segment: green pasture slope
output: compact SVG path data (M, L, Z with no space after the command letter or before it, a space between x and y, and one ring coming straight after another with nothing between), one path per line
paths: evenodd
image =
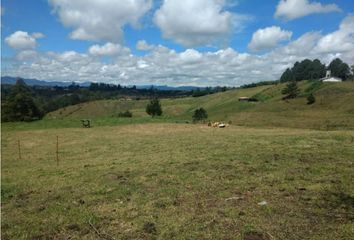
M196 98L188 98L161 100L165 116L152 119L143 112L147 101L99 101L68 107L49 114L45 119L37 122L2 124L1 149L1 239L248 239L329 239L350 239L354 234L354 87L354 83L324 84L301 82L303 97L286 102L280 99L283 85L267 86L232 91ZM211 120L232 121L232 125L224 129L209 128L204 124L187 124L197 107L204 107L208 112ZM243 103L238 101L239 96L255 96L263 101L256 103ZM114 116L122 110L131 110L135 116L131 119L121 119ZM80 126L80 118L93 118L94 128L86 129ZM313 91L317 101L309 107L306 103L306 95ZM58 163L56 157L56 139L58 135L59 141ZM21 154L19 158L19 141Z
M70 127L80 127L80 119L91 119L94 126L111 126L124 124L157 123L165 122L170 123L182 123L191 122L194 111L198 108L202 107L206 109L211 121L219 121L230 122L234 125L266 128L279 127L302 128L310 129L327 130L354 129L354 82L332 83L322 83L318 81L303 81L298 84L301 89L301 94L296 100L283 101L281 91L286 85L281 84L244 89L238 89L200 97L194 97L171 99L161 99L164 116L152 118L146 114L145 110L148 100L103 100L84 103L63 108L48 114L43 120L30 123L5 123L4 128L8 130L55 128ZM238 98L243 96L255 97L261 101L258 102L239 102ZM133 112L133 118L117 118L118 114L127 110ZM316 103L307 106L307 96L312 92L316 98Z
M107 120L107 124L113 123L118 121L123 122L131 121L136 122L154 121L181 122L190 121L195 109L202 107L206 109L210 120L217 121L230 121L235 125L241 126L264 127L285 127L315 129L354 129L354 83L350 82L321 84L321 82L302 81L298 84L302 91L300 97L294 100L283 101L281 91L285 85L281 84L268 86L264 86L246 89L239 89L195 98L163 99L162 104L164 115L160 120L151 120L149 116L145 113L145 107L148 101L146 100L135 101L115 100L107 100L91 102L68 107L48 114L46 120L59 119L71 120L83 118L97 119L99 125L104 123L103 119ZM130 110L133 114L133 119L128 120L124 119L117 120L116 115L121 111ZM240 96L256 97L262 101L255 103L237 101ZM316 102L312 105L307 105L306 97L311 93L315 94Z

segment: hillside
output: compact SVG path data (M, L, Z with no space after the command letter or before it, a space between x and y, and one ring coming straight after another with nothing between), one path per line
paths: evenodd
M301 95L296 100L283 101L281 91L284 88L285 84L263 86L252 88L231 90L226 92L219 93L196 98L190 97L186 98L168 99L162 99L162 105L164 113L164 119L172 119L177 120L190 121L194 110L197 108L202 107L206 109L210 120L215 121L230 121L235 125L263 127L288 127L322 129L354 129L354 82L332 83L324 83L309 81L303 81L298 84L301 89ZM145 107L148 101L144 100L100 100L67 107L48 114L45 119L77 119L88 118L92 119L109 118L115 118L120 111L130 110L133 114L133 119L149 118L145 112ZM258 102L239 102L238 98L243 96L254 96L261 101ZM316 103L308 106L306 98L309 93L313 93L316 98Z

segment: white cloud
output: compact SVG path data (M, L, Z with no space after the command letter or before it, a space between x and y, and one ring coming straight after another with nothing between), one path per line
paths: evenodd
M141 69L149 67L149 65L146 61L142 60L138 60L137 63L137 67Z
M54 12L58 15L61 22L66 26L74 29L70 36L73 39L99 41L103 40L116 43L122 41L123 37L123 33L122 29L127 23L135 27L139 25L139 19L146 14L152 5L152 0L73 0L49 0L54 9Z
M324 5L319 2L315 2L315 1L310 2L309 0L280 0L277 6L275 14L275 17L278 17L283 18L287 20L291 20L302 17L312 14L317 13L322 13L337 12L341 11L339 7L335 4L330 4Z
M199 52L193 49L187 49L187 50L183 52L179 55L182 62L190 64L199 62L202 58L202 54Z
M333 52L340 53L345 53L354 52L354 15L349 15L344 19L340 25L339 30L336 31L332 33L326 35L320 39L315 49L315 51L319 52L320 53L329 53Z
M253 82L278 79L285 69L292 66L296 61L300 61L306 58L313 59L317 58L327 64L337 56L350 65L354 64L354 47L348 48L354 44L353 35L354 16L349 15L342 22L336 31L325 35L320 32L308 32L284 46L280 46L264 54L241 53L231 48L227 48L215 51L201 52L195 49L189 49L179 52L161 45L156 46L143 56L133 56L129 49L111 56L108 63L90 53L90 49L85 53L80 53L73 51L68 51L60 53L42 53L31 50L21 51L10 64L3 64L3 75L20 76L27 78L36 78L45 80L80 81L95 81L129 85L144 85L148 84L177 86L184 85L212 86L219 85L229 85L236 86ZM326 39L334 37L341 40L335 41L331 44ZM106 44L97 48L99 53L104 52Z
M23 50L25 51L21 51L16 55L16 59L20 61L24 61L33 60L37 59L37 58L39 55L39 53L33 50Z
M104 45L94 45L89 48L89 53L94 56L112 56L120 54L130 54L130 50L118 44L114 44L109 42Z
M144 40L139 40L136 45L136 49L143 51L146 51L151 50L155 47L154 45L150 45Z
M259 29L254 33L253 34L252 39L248 46L249 49L253 51L257 51L274 48L274 47L278 46L279 42L283 41L290 40L291 36L292 36L292 32L283 30L280 27L274 26L270 27L268 27L263 29Z
M245 17L223 10L226 1L220 0L211 0L207 1L203 0L183 1L177 0L164 0L162 6L155 12L154 19L155 24L161 29L164 38L171 39L177 43L187 46L197 46L211 44L216 41L221 40L231 33L234 27L239 27L244 22Z
M27 32L21 31L17 31L5 38L5 42L11 47L18 50L29 49L34 49L36 46L36 38L38 38L39 34L41 34L42 37L44 37L44 35L40 33L39 33L35 33L31 35Z

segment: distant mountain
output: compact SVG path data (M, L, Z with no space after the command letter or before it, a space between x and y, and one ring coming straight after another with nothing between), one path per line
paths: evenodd
M190 91L198 89L204 90L204 87L188 86L183 86L175 87L164 85L139 85L141 86L136 86L138 90L139 89L148 89L152 87L159 90L166 91L176 90L181 91ZM72 82L68 81L67 82L53 81L46 81L34 79L24 79L24 80L27 85L34 86L55 86L66 87L72 84ZM13 77L5 76L1 78L1 84L8 84L12 85L16 83L17 77ZM77 84L83 87L89 87L91 83L92 82L84 82L82 83L78 82L74 82Z
M72 84L72 82L68 82L50 81L46 81L34 79L23 79L26 84L32 86L55 86L66 87ZM1 78L1 84L8 84L12 85L16 83L17 77L13 77L6 76L2 77ZM90 82L78 83L77 82L75 83L81 86L86 87L90 86L91 83Z

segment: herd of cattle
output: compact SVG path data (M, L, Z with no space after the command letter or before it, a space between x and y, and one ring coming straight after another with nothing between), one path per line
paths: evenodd
M218 128L224 128L229 126L230 124L228 123L226 124L222 122L209 122L208 125L209 127Z

